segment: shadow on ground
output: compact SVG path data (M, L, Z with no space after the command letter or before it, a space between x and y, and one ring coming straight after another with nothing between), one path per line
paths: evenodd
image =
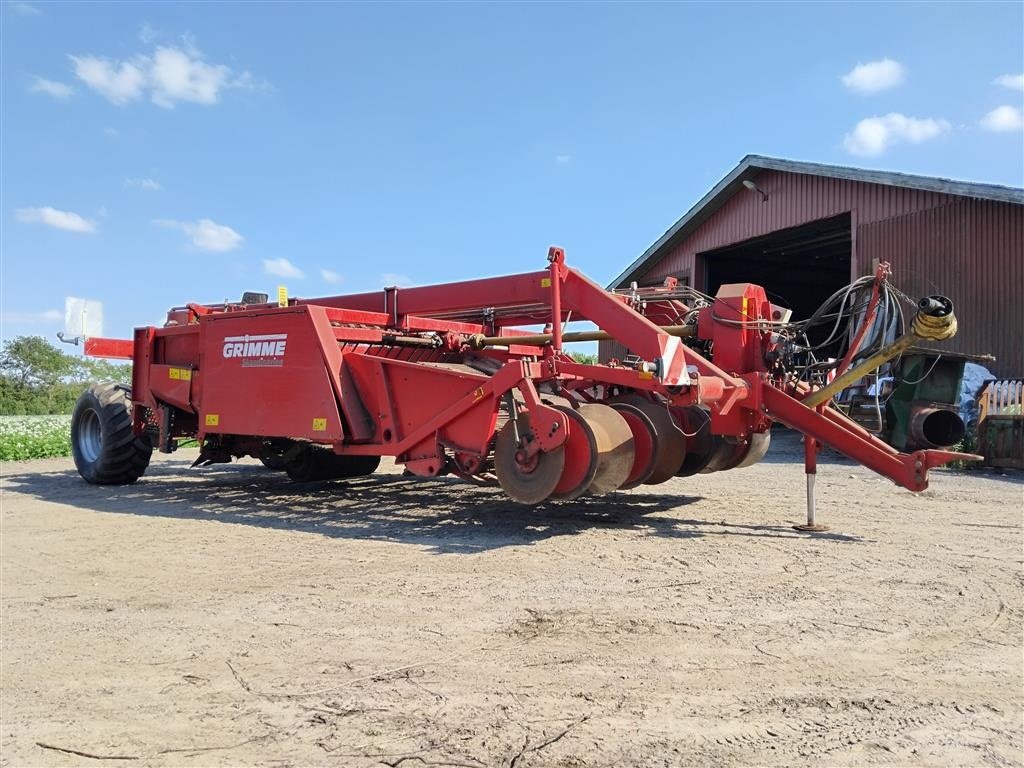
M520 546L597 527L629 528L653 536L676 538L722 535L793 538L801 535L786 526L736 524L688 519L666 514L700 501L702 497L637 491L542 505L531 509L509 501L499 489L469 485L454 479L425 480L390 473L340 481L301 484L252 464L236 464L189 470L179 464L152 465L138 484L127 486L89 486L72 470L7 475L7 489L43 500L102 512L218 522L311 533L336 538L394 541L420 546L439 554L474 553L509 546ZM836 542L854 542L859 538L840 534L820 534L815 538Z

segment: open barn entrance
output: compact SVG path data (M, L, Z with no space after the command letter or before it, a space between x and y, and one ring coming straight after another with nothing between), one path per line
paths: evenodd
M713 296L722 284L751 282L763 286L771 302L790 308L794 320L807 319L832 293L851 282L851 219L849 213L776 232L697 255L703 266L705 292Z

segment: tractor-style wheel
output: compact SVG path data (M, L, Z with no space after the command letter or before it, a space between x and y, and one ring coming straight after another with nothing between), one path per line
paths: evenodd
M269 455L267 456L261 456L259 459L262 464L268 469L275 471L284 471L287 466L287 462L282 457L274 455Z
M71 442L74 461L81 476L90 484L133 484L145 471L151 459L152 445L148 437L137 438L133 432L129 387L112 383L91 384L78 400L73 413L71 425Z
M286 471L288 462L284 454L294 445L293 441L280 439L271 439L263 442L261 454L258 457L261 463L268 469L274 471Z
M370 475L379 467L380 456L362 456L338 455L328 448L317 445L311 445L285 463L284 468L290 479L296 482L309 482L351 478Z

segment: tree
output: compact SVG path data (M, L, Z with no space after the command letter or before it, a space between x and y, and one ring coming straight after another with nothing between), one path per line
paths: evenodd
M9 415L70 413L86 381L110 381L129 384L131 378L131 366L100 360L83 358L66 353L39 336L23 336L4 342L0 355L0 414Z
M107 381L127 384L131 384L132 368L131 363L116 363L104 359L82 358L78 360L81 371L75 380L103 382Z
M597 354L574 352L570 352L570 356L578 363L586 365L596 365L599 361Z
M43 388L50 387L73 376L78 366L78 361L50 344L46 339L40 336L23 336L4 342L0 359L0 372L6 378L13 379L20 387Z

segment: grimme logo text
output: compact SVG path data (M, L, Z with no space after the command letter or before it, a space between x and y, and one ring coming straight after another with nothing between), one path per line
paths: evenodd
M223 354L224 358L280 358L285 354L287 334L270 334L266 335L250 335L224 338Z

